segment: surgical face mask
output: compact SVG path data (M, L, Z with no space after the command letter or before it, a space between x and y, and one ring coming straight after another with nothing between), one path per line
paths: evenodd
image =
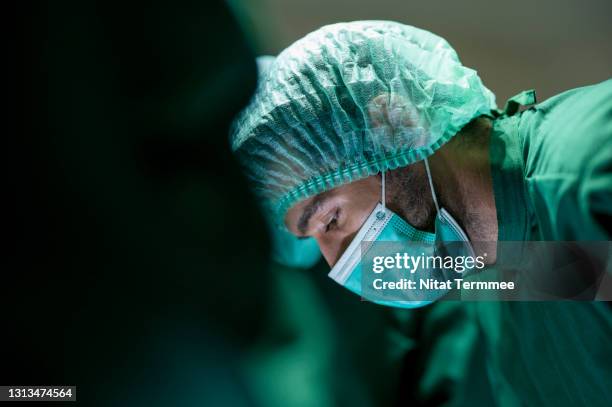
M414 257L441 256L474 256L473 249L466 234L459 225L445 209L439 207L433 184L427 159L424 160L430 187L437 213L435 221L435 233L415 229L402 218L387 208L385 204L385 177L382 173L382 200L373 210L343 254L328 275L341 285L365 299L382 305L401 308L415 308L425 306L445 295L449 289L427 291L423 290L406 290L401 292L401 298L388 299L383 295L377 294L363 286L362 272L362 260L368 252L376 247L388 247L378 243L383 242L412 242L403 246L402 252ZM451 278L449 270L429 266L421 269L419 273L435 280L446 281ZM396 253L387 253L390 257Z

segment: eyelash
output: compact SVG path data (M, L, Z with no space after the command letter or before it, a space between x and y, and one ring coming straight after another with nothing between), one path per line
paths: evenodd
M329 232L331 230L337 226L337 223L339 216L340 209L338 208L337 208L334 213L333 217L332 218L327 224L325 228L325 233Z

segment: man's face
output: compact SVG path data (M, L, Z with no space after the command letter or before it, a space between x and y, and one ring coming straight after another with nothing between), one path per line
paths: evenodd
M299 202L290 208L285 218L285 222L289 230L298 237L312 237L316 240L323 255L329 265L333 266L348 246L367 218L381 199L381 175L375 175L331 190ZM422 164L418 163L401 169L387 172L386 189L387 206L417 228L428 229L433 225L433 215L431 198Z
M381 185L379 177L373 176L348 184L347 184L299 202L290 208L286 216L285 221L288 228L293 234L299 237L311 237L315 238L324 257L330 265L334 265L376 205L380 201L381 193Z

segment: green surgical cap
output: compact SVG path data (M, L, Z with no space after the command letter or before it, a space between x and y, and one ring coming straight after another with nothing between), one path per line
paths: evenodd
M488 113L496 107L493 93L484 86L474 70L464 67L455 52L445 40L429 32L406 25L385 21L359 21L325 26L291 45L276 57L260 61L260 78L257 90L250 103L235 120L231 136L231 145L253 186L274 221L282 224L286 212L294 203L330 189L384 171L408 165L432 154L475 117Z

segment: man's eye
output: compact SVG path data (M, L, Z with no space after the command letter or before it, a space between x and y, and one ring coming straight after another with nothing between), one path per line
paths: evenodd
M339 209L336 209L332 218L327 224L325 228L325 231L326 233L337 228L338 224Z
M326 225L325 230L326 233L334 229L337 225L337 220L334 218Z

